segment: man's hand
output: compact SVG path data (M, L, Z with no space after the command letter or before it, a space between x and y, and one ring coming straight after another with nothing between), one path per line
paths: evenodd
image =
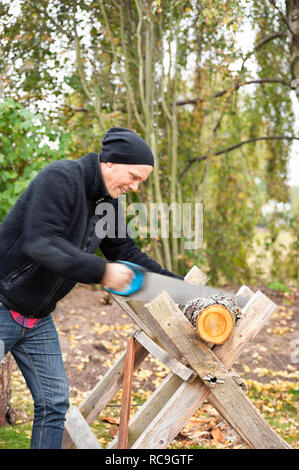
M101 282L104 287L115 290L120 291L125 289L125 288L130 282L133 277L134 273L132 270L123 265L119 263L107 263L105 272Z

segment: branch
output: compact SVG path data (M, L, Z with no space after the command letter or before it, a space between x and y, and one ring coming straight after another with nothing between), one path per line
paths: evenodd
M245 144L252 143L257 141L266 140L299 140L299 136L288 136L285 135L281 136L269 136L257 137L246 140L234 145L218 151L212 154L208 154L198 157L191 159L186 166L179 175L179 177L180 181L186 172L191 166L191 165L197 161L200 161L205 160L209 157L214 155L217 156L226 153L230 152L240 147Z
M74 108L71 106L64 104L60 107L62 108L66 108L72 112L73 114L78 112L89 113L91 112L87 109L82 107L80 108Z
M261 39L259 43L253 47L253 49L248 52L247 53L243 59L241 70L242 71L247 60L257 51L263 46L274 39L275 39L279 37L283 37L287 36L287 34L283 32L276 32Z
M252 52L253 52L263 46L263 45L276 38L283 37L287 36L286 35L286 33L281 32L277 32L270 35L266 36L260 40L260 41L254 48Z
M251 84L275 83L279 83L290 88L291 88L291 84L287 81L282 79L270 78L264 78L262 79L252 80L242 83L241 83L237 81L233 86L216 93L210 97L206 98L198 98L182 100L177 102L177 106L180 106L188 104L195 104L199 102L203 102L209 99L210 98L216 98L222 96L231 90L237 90L241 87Z
M75 48L76 54L76 64L80 80L84 91L87 98L93 103L93 97L92 93L88 87L88 85L84 71L84 69L81 54L79 37L77 33L76 26L74 23Z

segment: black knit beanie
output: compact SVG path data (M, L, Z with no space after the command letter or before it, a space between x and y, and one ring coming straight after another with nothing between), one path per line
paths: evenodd
M102 141L103 145L101 154L100 155L101 162L109 162L125 164L140 165L147 165L154 166L154 157L149 147L143 139L131 130L123 128L115 127L108 130Z

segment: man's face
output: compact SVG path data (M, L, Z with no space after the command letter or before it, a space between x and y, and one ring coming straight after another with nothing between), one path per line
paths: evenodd
M129 191L137 191L140 183L146 180L152 171L153 167L149 165L135 165L121 164L109 162L105 163L101 161L101 169L104 182L107 189L109 193L112 198L116 198L120 196L120 195Z

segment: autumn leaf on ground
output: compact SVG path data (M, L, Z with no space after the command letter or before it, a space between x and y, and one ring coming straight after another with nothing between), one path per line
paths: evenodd
M106 422L110 424L117 425L118 427L119 423L119 418L114 418L116 417L107 416L109 417L103 417L102 420L104 422Z
M219 428L215 428L211 430L211 434L214 440L218 442L222 442L224 439L223 435L220 429Z

